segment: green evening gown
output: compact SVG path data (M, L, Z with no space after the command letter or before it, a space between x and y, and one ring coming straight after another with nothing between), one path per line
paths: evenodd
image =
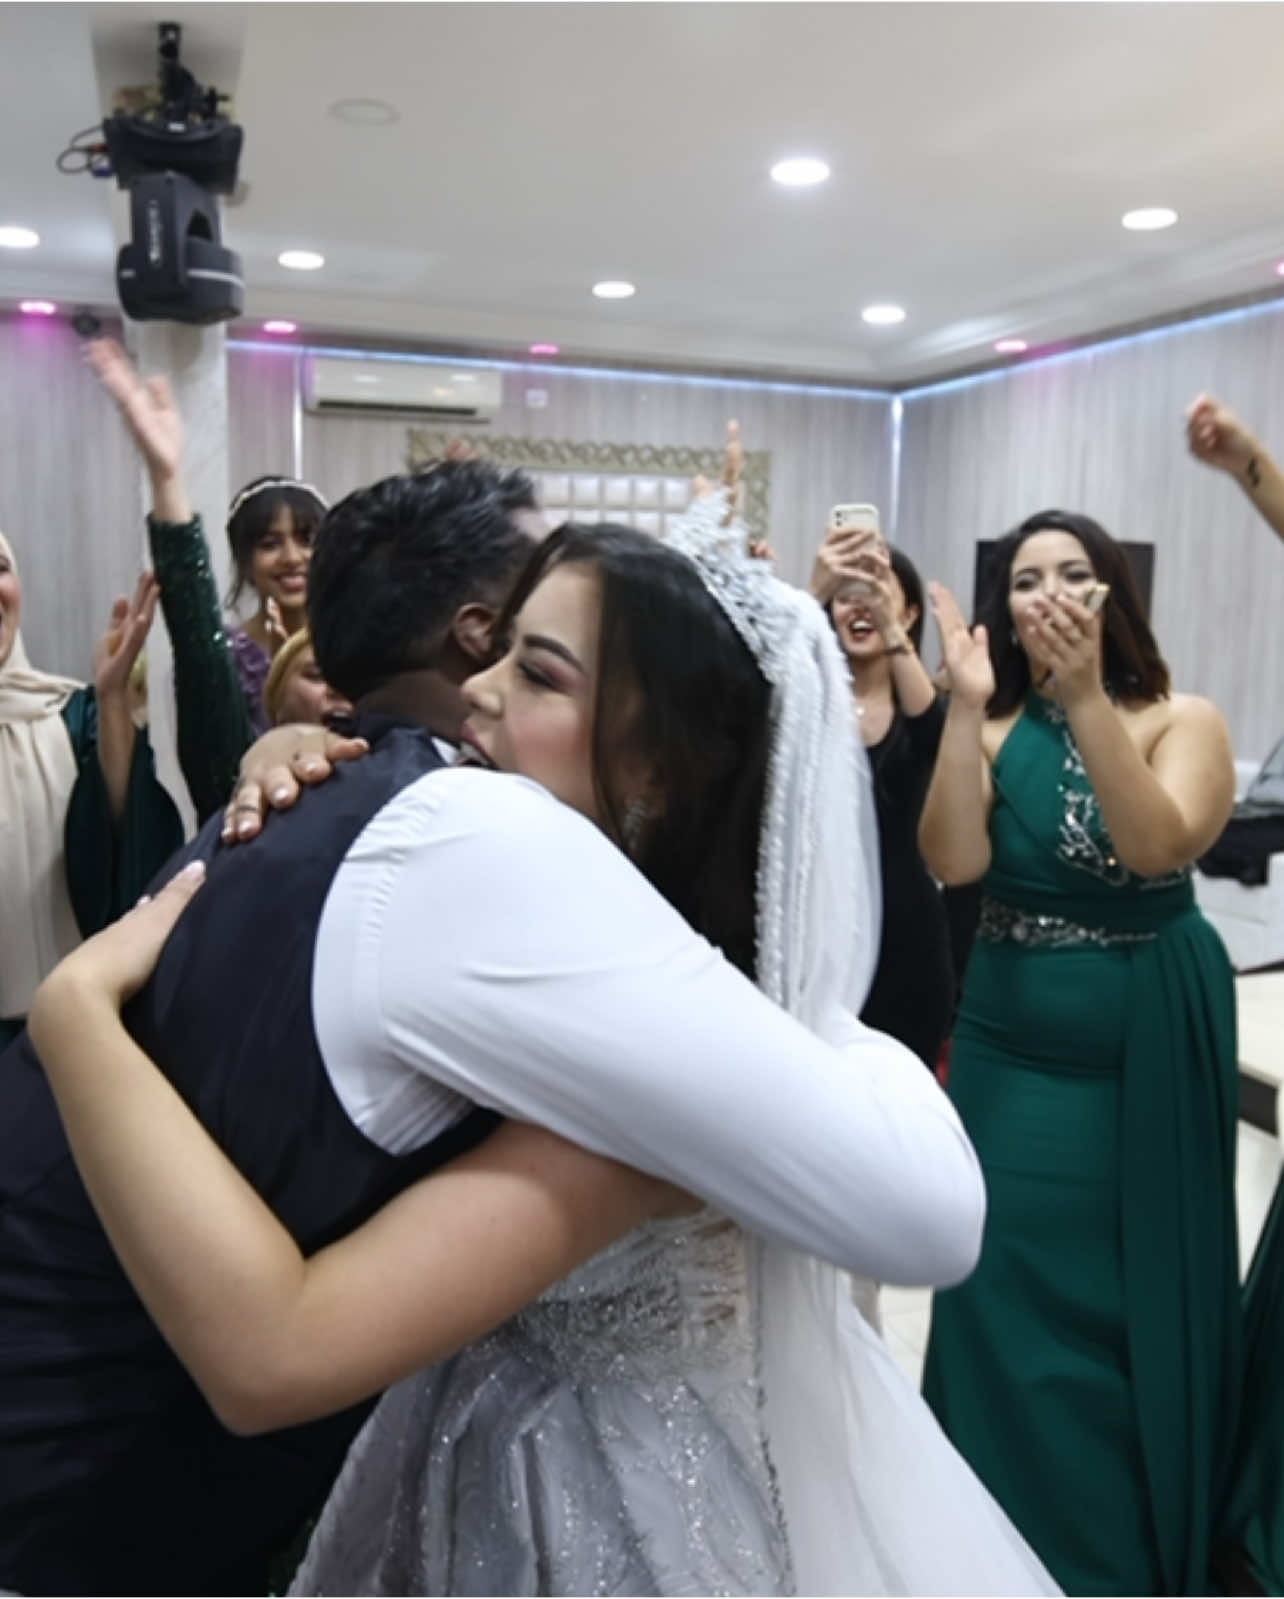
M966 1284L936 1296L923 1390L946 1431L1069 1594L1206 1594L1217 1507L1226 1489L1239 1394L1241 1343L1233 1182L1237 1080L1233 975L1221 942L1195 906L1189 873L1141 880L1117 862L1069 726L1058 708L1033 695L995 761L992 862L953 1047L949 1088L986 1171L990 1206L980 1264Z
M1233 1485L1224 1524L1225 1562L1219 1571L1221 1592L1284 1594L1284 1381L1281 1377L1281 1360L1284 1356L1284 1181L1280 1179L1245 1284L1245 1352L1241 1434L1237 1448Z

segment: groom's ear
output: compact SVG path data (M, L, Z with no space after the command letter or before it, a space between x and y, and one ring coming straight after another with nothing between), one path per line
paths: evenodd
M466 658L478 668L489 665L493 657L493 631L497 613L494 608L479 602L471 602L457 609L451 623L451 633L455 643Z

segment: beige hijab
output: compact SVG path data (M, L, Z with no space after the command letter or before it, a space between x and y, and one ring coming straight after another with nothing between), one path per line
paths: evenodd
M0 670L0 1018L25 1016L38 983L81 940L67 887L64 853L64 824L78 768L60 711L80 684L34 670L29 664L20 632ZM16 567L11 547L0 534L0 552Z

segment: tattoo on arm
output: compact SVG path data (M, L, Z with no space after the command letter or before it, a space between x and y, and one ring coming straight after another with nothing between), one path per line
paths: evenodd
M1251 488L1255 490L1259 488L1261 483L1261 473L1257 455L1252 455L1245 468L1245 476Z

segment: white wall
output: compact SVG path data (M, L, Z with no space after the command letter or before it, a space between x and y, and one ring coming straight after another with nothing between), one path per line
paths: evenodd
M1217 393L1284 456L1284 308L1275 306L1147 335L903 397L898 539L925 572L954 588L966 610L970 602L976 540L997 537L1037 510L1055 507L1089 513L1119 538L1155 543L1152 622L1178 688L1211 696L1228 717L1238 758L1260 762L1284 731L1284 550L1230 480L1195 463L1186 452L1183 424L1185 405L1203 388Z
M1228 715L1239 759L1260 760L1284 729L1284 553L1230 481L1195 465L1184 452L1182 410L1201 387L1217 391L1284 454L1284 307L1277 306L1191 325L904 396L896 537L923 567L969 600L976 539L995 537L1033 511L1053 505L1089 512L1120 537L1155 542L1154 623L1179 687L1210 694ZM76 336L61 322L0 316L0 525L18 550L27 591L25 633L33 661L84 676L113 595L130 587L141 559L142 484L118 418L81 362ZM888 398L714 380L513 371L505 374L505 403L492 429L503 434L653 445L716 447L728 416L741 418L748 447L771 452L771 530L785 577L804 581L829 504L867 498L892 512L892 406ZM407 423L397 418L305 415L297 405L298 359L293 349L254 346L229 350L230 470L234 486L266 471L299 471L332 497L405 465ZM211 539L223 538L223 507L203 507ZM529 410L523 399L528 386L547 390L547 407Z

